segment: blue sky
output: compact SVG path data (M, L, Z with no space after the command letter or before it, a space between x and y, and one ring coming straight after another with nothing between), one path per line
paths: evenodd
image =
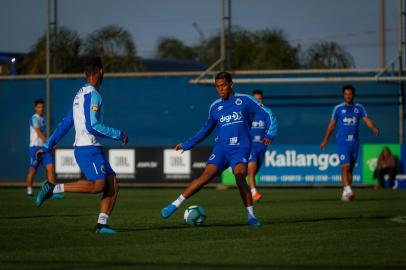
M252 30L259 30L267 28L282 28L293 45L300 43L304 49L318 40L330 40L339 42L353 55L357 68L374 68L379 66L379 52L380 0L232 0L233 24ZM177 37L189 45L199 43L199 34L193 26L195 21L207 37L219 32L220 20L220 0L78 0L58 0L59 24L77 30L82 37L101 27L111 24L115 24L126 28L133 36L138 55L145 57L154 57L156 45L160 37L167 36ZM0 51L17 52L27 52L45 30L46 0L0 0ZM398 30L398 0L386 0L387 62L397 55Z

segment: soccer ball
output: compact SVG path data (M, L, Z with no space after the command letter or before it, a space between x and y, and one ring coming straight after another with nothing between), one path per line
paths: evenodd
M202 225L206 218L206 214L204 209L202 207L195 205L191 206L190 206L185 210L184 214L184 218L187 224L192 225Z

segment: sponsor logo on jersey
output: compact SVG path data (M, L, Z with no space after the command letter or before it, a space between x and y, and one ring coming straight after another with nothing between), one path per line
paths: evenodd
M252 122L252 128L264 128L265 126L265 122L261 120L257 121Z
M229 144L232 145L238 145L239 144L238 141L238 137L231 137L230 140Z
M342 112L340 113L345 114L346 113L346 109L344 109L340 111Z
M223 106L221 105L217 108L218 110L219 111L223 109Z
M353 117L347 117L343 118L343 121L344 125L355 125L357 123L357 119L354 115Z
M233 112L232 114L228 115L223 115L221 116L220 121L221 123L225 122L228 123L234 121L238 121L242 119L242 113L240 112Z
M345 159L345 155L343 154L341 154L340 157L341 160L344 160Z
M215 154L212 154L209 158L209 160L213 160L215 158Z

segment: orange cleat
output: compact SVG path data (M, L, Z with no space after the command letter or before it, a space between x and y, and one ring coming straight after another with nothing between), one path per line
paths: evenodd
M259 193L257 192L253 194L252 197L255 202L258 202L262 197L263 196Z

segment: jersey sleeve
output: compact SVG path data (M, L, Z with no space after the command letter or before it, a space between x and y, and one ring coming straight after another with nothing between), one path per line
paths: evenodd
M50 151L64 136L69 131L73 124L73 113L71 109L68 113L58 125L56 129L48 139L45 143L43 147L45 151Z
M359 106L361 118L364 118L368 116L368 115L364 106L360 104L359 105Z
M40 122L39 118L35 115L33 115L31 119L32 126L34 129L37 128L41 128Z
M254 114L260 114L265 115L265 130L266 128L267 132L265 135L265 137L273 141L275 138L277 134L278 128L278 124L277 120L275 116L270 109L266 108L262 106L252 97L248 95L246 95L247 100L248 104L247 107L250 112Z
M338 106L335 106L332 113L331 118L331 120L333 120L337 121L339 117L338 112Z
M98 137L105 137L110 138L116 140L122 140L124 136L124 132L120 130L107 126L102 123L100 119L100 113L102 102L100 95L96 91L92 91L91 93L85 95L84 107L86 122L86 129L92 134Z
M217 121L213 118L212 113L210 108L208 121L207 119L204 126L191 138L186 141L187 142L182 143L182 146L184 150L189 150L202 141L208 136L209 136L215 127L217 123Z

